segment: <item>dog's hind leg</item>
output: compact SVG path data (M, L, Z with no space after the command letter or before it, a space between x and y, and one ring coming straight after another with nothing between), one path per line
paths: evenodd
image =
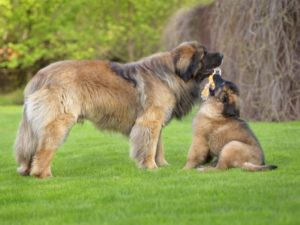
M75 122L74 116L70 114L63 114L57 117L44 128L40 135L39 140L37 151L34 155L32 164L31 175L40 178L45 178L51 176L51 161L57 148L62 144L67 136L68 132Z
M249 165L261 165L263 164L263 158L264 157L260 156L260 152L258 148L252 146L238 141L232 141L228 143L222 148L222 149L218 159L217 166L212 168L206 167L198 169L203 172L206 172L220 170L225 170L231 168L242 168L246 169L251 170L254 168ZM258 166L255 168L260 167Z
M24 109L23 116L22 120L20 124L17 136L15 143L15 153L17 162L19 165L17 172L21 175L26 176L30 174L31 164L33 155L36 150L37 146L37 137L35 133L34 133L30 123L27 118L26 113L26 106Z

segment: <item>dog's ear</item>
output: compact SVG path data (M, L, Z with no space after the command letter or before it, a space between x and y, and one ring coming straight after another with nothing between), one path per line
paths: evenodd
M190 45L186 44L182 44L176 48L172 51L173 60L175 68L175 73L179 76L185 81L187 81L191 79L195 76L197 71L199 68L200 60L199 53L196 52L195 48L194 48Z
M231 103L227 102L228 103L224 103L223 114L224 116L229 117L239 117L240 115L240 111L236 104L235 103Z
M223 115L227 117L239 117L240 115L240 104L239 91L237 86L233 83L229 81L224 81L220 88L218 95L218 99L223 103Z
M239 117L240 115L239 101L238 96L234 96L223 92L220 97L220 99L222 102L224 106L223 109L223 115L227 117Z

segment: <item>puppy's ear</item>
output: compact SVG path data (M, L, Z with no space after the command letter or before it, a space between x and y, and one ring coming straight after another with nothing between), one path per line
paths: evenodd
M231 96L230 98L228 94L224 94L222 95L221 96L221 100L224 106L223 111L223 115L227 117L240 117L240 115L239 100L237 96Z
M225 81L223 85L222 86L222 90L218 96L220 100L223 104L223 115L227 117L239 117L240 115L240 104L239 91L237 86L233 83L229 81Z
M238 107L237 107L235 103L230 103L228 102L224 104L223 115L227 117L239 117L240 115L240 111Z
M181 45L172 51L173 61L175 68L175 73L179 76L185 81L187 81L191 79L195 76L197 71L199 67L200 59L197 52L191 46L185 45Z

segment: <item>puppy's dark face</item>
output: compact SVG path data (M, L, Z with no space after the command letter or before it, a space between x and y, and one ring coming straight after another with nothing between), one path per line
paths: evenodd
M213 100L217 101L217 102L222 104L222 112L223 116L228 117L238 117L240 116L239 95L239 90L237 86L232 82L224 80L219 75L215 75L213 78L215 84L215 88L212 90L211 88L209 91L209 98L213 98Z
M199 44L199 43L195 41L193 42L187 42L183 43L173 50L171 51L171 55L172 55L175 68L175 73L179 76L185 81L188 81L192 79L197 80L195 81L200 82L211 74L213 73L213 69L221 65L223 59L223 55L217 52L213 53L208 52L205 47Z

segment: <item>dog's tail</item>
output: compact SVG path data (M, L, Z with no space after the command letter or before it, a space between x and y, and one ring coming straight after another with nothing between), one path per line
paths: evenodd
M277 166L275 165L256 165L252 163L248 162L244 162L246 163L243 163L241 168L248 171L261 171L272 170L277 169Z
M25 175L29 175L30 171L31 164L33 156L37 148L38 138L34 132L30 122L27 115L26 114L26 104L23 112L23 116L22 120L20 124L15 143L15 154L17 163L20 165L17 170L18 173L25 176Z

